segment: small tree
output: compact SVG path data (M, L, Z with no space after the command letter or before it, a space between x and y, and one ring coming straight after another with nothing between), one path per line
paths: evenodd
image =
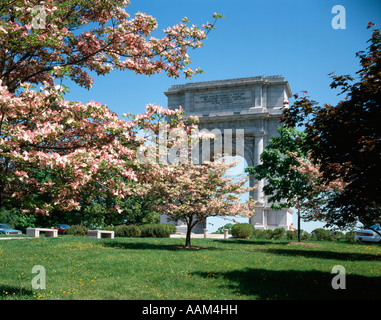
M231 178L225 177L227 170L232 167L232 163L214 162L210 162L202 165L184 164L170 166L164 170L168 172L157 172L150 196L155 195L159 201L155 207L159 211L166 214L170 220L175 221L181 220L187 225L187 229L185 247L191 247L191 232L196 223L205 222L208 217L219 216L233 216L240 215L246 217L254 216L254 201L250 200L243 204L239 195L253 190L244 186L246 182L244 179L234 183Z
M308 211L308 217L315 219L323 217L322 212L322 205L329 196L331 191L339 190L340 183L336 181L333 183L326 184L322 180L319 172L308 159L308 155L303 149L304 145L305 133L292 128L283 127L278 127L279 137L273 137L270 142L261 155L262 164L255 167L249 167L245 170L259 180L266 179L267 183L262 189L272 203L272 208L276 210L287 207L296 207L298 218L298 241L301 242L301 210L304 209Z
M248 178L241 178L235 179L227 176L228 170L237 164L234 162L226 162L222 157L218 160L206 162L202 164L193 164L191 160L192 148L194 140L190 139L190 132L194 133L195 125L183 125L184 134L176 141L172 142L172 150L179 150L185 146L182 150L185 150L185 158L178 157L184 161L175 161L166 164L152 163L150 172L153 173L149 182L151 188L149 192L151 199L156 199L151 206L156 210L167 215L170 220L175 221L181 220L187 225L187 229L185 247L191 247L191 234L192 230L198 223L205 222L208 217L219 216L233 216L240 215L244 217L249 217L254 215L254 208L255 202L249 197L248 201L243 202L240 196L254 189L253 187L245 187ZM218 159L217 155L214 159Z

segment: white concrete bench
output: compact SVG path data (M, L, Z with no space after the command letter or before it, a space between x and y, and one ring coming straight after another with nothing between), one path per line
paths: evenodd
M26 233L27 236L38 237L40 236L40 232L44 232L46 237L58 237L58 231L57 229L41 228L27 228Z
M100 230L88 230L88 238L112 238L113 240L114 236L114 231Z

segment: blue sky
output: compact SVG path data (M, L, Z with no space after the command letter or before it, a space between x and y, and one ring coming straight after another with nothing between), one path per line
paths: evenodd
M194 0L190 1L178 0L131 0L132 4L127 9L130 14L140 11L149 14L158 19L159 27L156 36L160 35L162 29L180 22L183 17L188 17L192 24L201 25L207 21L212 22L214 12L221 13L226 17L217 22L216 29L210 33L203 47L190 52L192 63L191 67L204 69L205 74L197 75L191 80L183 78L175 79L167 77L164 73L148 77L128 71L121 72L115 71L105 77L95 77L93 88L88 91L72 85L68 99L85 102L92 100L101 102L120 115L129 111L133 114L142 113L147 103L155 103L167 107L167 100L164 92L174 84L255 76L283 75L289 83L293 94L305 90L311 98L321 103L335 104L342 98L337 96L338 91L330 89L331 78L327 75L332 72L339 74L354 74L359 68L359 61L354 54L367 47L367 41L371 36L371 31L366 29L367 23L371 20L377 27L381 27L381 0L307 0L269 0L265 1L247 0ZM331 23L336 14L330 12L335 5L342 5L345 9L346 29L334 29ZM304 224L302 228L310 232L316 225Z

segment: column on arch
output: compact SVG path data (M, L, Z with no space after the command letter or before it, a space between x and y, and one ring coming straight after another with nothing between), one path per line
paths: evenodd
M254 199L254 200L258 201L255 207L255 215L249 219L250 223L259 229L265 229L267 224L266 213L264 201L263 196L263 181L255 180L253 175L249 176L250 187L258 186L255 190L250 192L250 194ZM247 160L249 166L256 166L261 163L260 159L260 155L263 150L265 142L265 136L261 133L255 133L245 137L245 157Z
M264 146L264 136L265 135L261 134L259 135L255 135L254 154L254 166L258 166L262 163L260 157L261 153L263 152ZM255 200L259 202L257 203L263 204L264 202L264 195L263 191L264 181L263 179L257 181L257 188L255 191Z

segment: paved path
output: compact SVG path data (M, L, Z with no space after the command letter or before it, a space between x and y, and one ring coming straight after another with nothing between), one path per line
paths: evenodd
M207 238L216 239L224 239L224 234L207 234ZM171 233L170 238L185 238L186 236L186 234L184 233L178 233L174 234L172 234ZM199 234L191 233L191 238L204 238L204 234ZM228 238L232 238L232 237L229 233Z
M17 239L31 239L35 237L1 237L0 240L4 240Z

